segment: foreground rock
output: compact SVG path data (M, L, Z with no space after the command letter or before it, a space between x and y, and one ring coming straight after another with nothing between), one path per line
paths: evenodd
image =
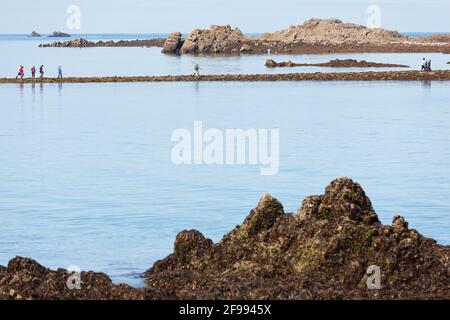
M215 244L196 230L180 232L176 237L173 254L155 263L153 267L144 274L148 288L137 289L124 285L113 285L108 277L102 273L86 272L81 273L81 290L69 289L67 283L72 275L63 269L52 271L42 266L33 260L19 257L10 261L7 267L0 267L0 299L440 299L450 299L450 273L449 264L450 246L443 246L409 228L404 218L395 216L391 226L385 226L380 223L369 199L360 185L347 178L340 178L330 183L323 195L307 197L297 213L285 214L282 204L268 194L264 195L242 224L226 235L219 243ZM380 289L368 289L367 283L377 286L377 282L371 282L368 271L372 265L380 268Z
M75 281L70 282L70 278L73 273L69 273L64 269L60 269L53 271L42 266L32 259L17 257L9 262L7 267L0 267L0 300L5 299L23 300L36 299L60 300L64 299L77 300L85 299L94 300L127 300L131 299L135 300L150 299L154 298L153 294L150 290L142 289L136 289L126 285L113 285L109 277L102 273L88 272L81 272L81 278L80 291L71 286L71 290L67 284L68 280L72 285L77 285Z
M291 61L283 62L277 62L272 59L267 59L265 65L265 66L270 68L281 67L303 67L307 66L322 67L343 67L347 68L351 67L362 68L378 68L395 67L408 68L409 66L397 64L391 64L370 62L364 61L366 60L359 61L352 59L339 60L339 59L328 61L330 62L315 64L303 64L295 63Z
M160 47L164 45L165 39L136 40L104 41L93 42L82 38L78 38L70 41L56 41L52 43L40 44L39 47L44 48L52 47L57 48L77 48L100 47L150 47L155 46Z
M450 273L448 267L450 247L438 245L434 240L424 237L415 230L408 227L408 223L401 217L395 216L391 226L382 225L360 185L347 178L342 178L332 182L321 196L307 197L296 214L285 214L281 203L269 195L263 196L258 205L243 222L216 244L195 230L181 232L176 238L173 254L155 264L145 275L148 286L158 291L163 297L171 299L411 299L450 299ZM368 278L367 270L372 266L378 266L381 271L381 289L369 290L366 285Z

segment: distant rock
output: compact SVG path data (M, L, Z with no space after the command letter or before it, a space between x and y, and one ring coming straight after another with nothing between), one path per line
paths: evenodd
M184 41L182 38L182 34L179 32L175 32L171 34L170 34L168 38L166 40L163 47L162 52L168 54L179 54L182 46L183 46Z
M151 47L153 46L162 47L166 39L160 39L138 40L121 40L116 42L111 40L107 41L102 41L94 42L81 38L77 38L69 41L56 41L51 43L41 44L38 46L44 48L50 47L65 48L75 48L98 47Z
M239 28L232 29L229 24L224 26L212 26L208 29L196 29L191 32L186 39L182 40L180 33L173 33L166 41L163 51L164 53L175 54L228 54L242 52L242 53L250 51L252 49L243 43L246 39Z
M324 63L312 64L302 63L304 64L295 63L291 61L283 62L277 62L272 59L267 59L265 65L265 66L270 68L281 67L305 67L309 66L316 67L335 67L339 68L340 67L349 68L353 67L354 68L387 68L391 67L400 68L407 68L410 66L405 65L368 62L364 60L359 61L352 59L345 59L343 60L337 59Z
M52 33L53 34L48 37L71 37L71 35L69 35L69 34L58 31L56 31Z
M353 43L378 44L396 43L408 40L408 37L396 31L381 29L372 29L365 26L352 23L345 23L337 19L311 19L300 25L293 25L286 29L276 32L263 34L260 38L265 41L280 41L286 43L294 43L299 42L317 44L337 45Z
M32 37L41 37L41 35L35 31L34 31L29 35Z
M419 37L415 38L414 41L419 42L441 43L450 43L450 34L434 34L430 36Z

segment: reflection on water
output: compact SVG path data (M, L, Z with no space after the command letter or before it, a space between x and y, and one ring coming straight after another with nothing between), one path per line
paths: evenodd
M426 89L432 88L431 87L431 81L429 80L423 80L422 82L421 80L422 87Z
M340 176L349 176L360 182L370 197L383 223L390 223L394 214L404 215L412 227L442 243L450 244L450 171L450 150L447 139L450 135L449 84L445 82L313 82L205 83L186 83L60 84L0 85L0 182L0 265L17 255L29 256L52 268L74 265L111 274L114 280L137 284L141 282L131 275L144 271L156 260L172 252L175 235L181 230L196 228L216 241L243 220L262 194L269 192L281 201L288 212L296 211L305 196L321 193L331 180ZM170 159L172 131L178 128L192 129L194 120L202 120L207 128L280 128L280 173L275 176L261 176L254 166L174 166Z

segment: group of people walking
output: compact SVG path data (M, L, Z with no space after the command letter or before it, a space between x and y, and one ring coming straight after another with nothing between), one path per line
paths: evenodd
M431 60L428 60L428 61L424 58L423 57L423 61L421 69L423 71L432 71L431 66Z
M18 73L16 79L21 78L19 79L23 79L25 77L25 73L24 66L20 64ZM40 79L43 79L44 77L44 65L41 65L39 68ZM35 66L32 66L31 71L30 69L31 74L31 78L36 78L36 71L37 71ZM58 79L62 79L63 77L62 71L62 67L60 66L58 66Z

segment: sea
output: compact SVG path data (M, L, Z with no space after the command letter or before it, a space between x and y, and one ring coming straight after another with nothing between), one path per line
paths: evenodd
M383 224L390 224L395 215L403 215L411 227L445 245L450 245L450 83L437 81L307 82L236 82L45 84L0 84L0 266L16 256L30 257L50 268L78 266L82 269L107 273L115 282L143 286L141 275L155 262L171 253L177 232L195 228L216 242L226 233L242 222L264 193L269 193L282 202L286 212L296 212L305 197L322 193L332 180L342 176L349 177L362 184ZM0 77L14 77L20 64L28 68L44 65L47 76L56 76L60 64L65 76L160 75L191 74L195 64L199 64L201 74L230 74L286 72L343 72L357 69L303 68L271 70L264 67L268 55L248 55L228 57L165 56L156 48L38 48L39 44L56 40L48 37L34 38L23 35L0 35ZM273 175L261 175L259 164L178 164L173 161L174 133L181 129L192 134L197 121L202 121L204 129L279 130L279 171ZM411 70L419 69L423 56L432 60L433 69L449 69L450 56L442 54L372 54L270 55L275 60L313 63L345 58L409 65ZM163 38L164 34L141 35L75 35L90 40L121 40Z

